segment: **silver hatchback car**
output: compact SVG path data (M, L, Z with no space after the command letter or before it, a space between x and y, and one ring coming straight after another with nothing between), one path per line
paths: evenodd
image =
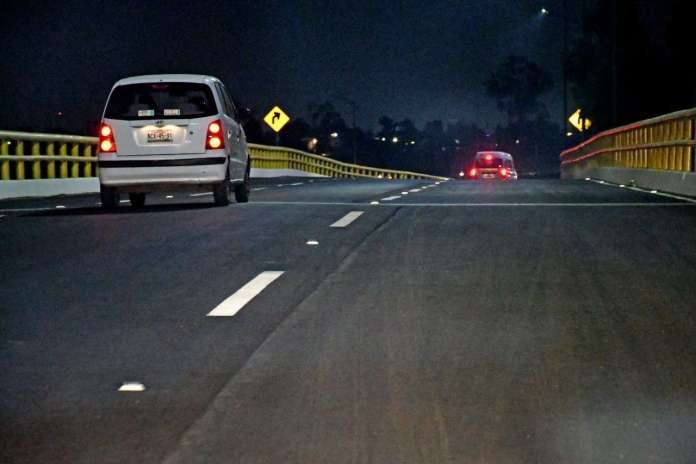
M133 207L144 206L147 193L166 190L185 190L212 191L216 205L229 205L233 192L237 202L247 202L249 197L250 159L245 135L236 109L224 85L214 76L169 74L131 77L117 82L111 90L103 115L99 133L98 157L101 199L103 207L112 208L118 206L121 193L127 193Z

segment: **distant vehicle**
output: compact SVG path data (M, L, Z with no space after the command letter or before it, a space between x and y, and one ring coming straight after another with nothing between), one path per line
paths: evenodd
M215 205L229 205L233 192L237 202L248 202L250 162L245 134L232 100L221 80L211 76L166 74L131 77L117 81L110 93L99 130L98 160L101 200L104 208L113 208L119 205L120 193L127 193L133 207L143 207L147 193L166 190L192 190L213 191Z
M467 177L470 179L479 179L492 180L496 179L505 180L515 180L519 177L514 166L514 162L512 157L509 153L497 151L484 151L477 153L472 167L467 172L463 171L459 172L460 177Z

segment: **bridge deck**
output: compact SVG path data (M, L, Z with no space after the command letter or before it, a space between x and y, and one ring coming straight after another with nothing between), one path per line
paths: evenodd
M524 180L514 183L300 180L256 182L250 204L213 209L209 195L156 195L150 208L103 213L95 196L0 202L0 342L1 462L378 462L684 462L696 454L696 316L694 312L696 292L696 210L693 202L584 181ZM210 311L232 295L248 302L233 317L206 317ZM267 286L248 284L265 271L285 271ZM146 391L125 393L116 390L127 381L142 382ZM354 211L365 212L340 228L329 226Z

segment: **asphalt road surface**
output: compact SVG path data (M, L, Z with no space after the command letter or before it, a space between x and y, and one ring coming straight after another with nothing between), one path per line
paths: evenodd
M0 202L0 463L615 463L689 463L696 458L696 202L587 181L525 180L510 183L283 179L255 183L251 203L214 208L210 196L179 193L153 196L148 207L138 210L125 203L116 212L102 212L96 195Z

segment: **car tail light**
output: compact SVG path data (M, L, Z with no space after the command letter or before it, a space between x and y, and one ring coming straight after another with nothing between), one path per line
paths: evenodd
M100 153L114 153L117 151L116 144L112 128L107 123L102 123L100 127L99 134L99 143L98 148Z
M503 167L504 168L500 168L499 173L500 177L505 178L509 176L509 170Z
M476 177L478 173L476 168L472 168L469 172L469 176L472 178L474 178Z
M220 149L224 148L223 128L220 120L215 120L209 124L207 132L206 145L206 149Z

